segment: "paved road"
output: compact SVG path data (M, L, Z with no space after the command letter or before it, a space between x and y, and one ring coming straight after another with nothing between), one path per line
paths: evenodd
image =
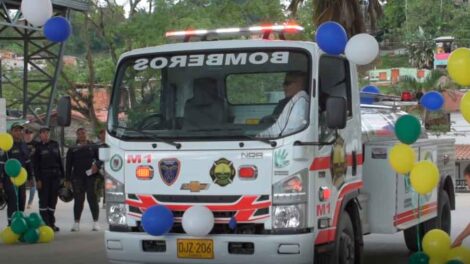
M0 263L6 263L10 264L17 263L43 263L54 264L65 263L69 264L88 263L106 263L106 258L104 250L103 232L91 232L91 215L86 205L82 218L81 231L78 233L69 232L73 222L72 211L72 203L65 204L60 202L57 213L58 225L62 230L56 235L56 239L51 244L38 244L32 245L20 244L9 246L0 243ZM365 237L365 253L364 264L394 264L407 263L408 256L408 252L405 246L402 233L398 233L393 235L370 235ZM453 220L452 235L453 238L463 229L470 219L467 214L470 210L470 194L458 194L457 199L457 210L452 213ZM4 227L6 224L5 210L0 211L0 227ZM101 210L102 220L102 227L105 227L104 222L104 210ZM37 211L37 206L26 211L29 212ZM470 238L465 242L465 246L470 247Z

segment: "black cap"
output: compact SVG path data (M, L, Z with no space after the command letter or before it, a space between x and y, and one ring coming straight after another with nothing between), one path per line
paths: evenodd
M45 127L41 127L39 130L39 133L41 133L45 131L50 131L50 128L46 126L43 126Z
M24 128L19 122L15 122L11 125L10 130L12 130L18 128L22 129Z

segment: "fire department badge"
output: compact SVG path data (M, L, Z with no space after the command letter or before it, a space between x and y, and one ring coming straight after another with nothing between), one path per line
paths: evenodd
M224 187L231 183L232 183L236 173L232 162L224 158L222 158L216 161L215 161L210 171L210 175L212 179L212 181L220 186Z
M172 159L164 159L160 160L158 165L161 178L166 185L170 186L175 182L179 175L180 169L180 161L174 158L170 158Z
M338 188L344 183L345 179L345 175L347 171L347 164L346 153L344 143L344 139L338 136L332 148L330 164L331 168L331 172L333 184Z

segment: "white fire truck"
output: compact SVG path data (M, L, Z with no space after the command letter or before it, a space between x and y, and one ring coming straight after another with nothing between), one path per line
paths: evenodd
M122 55L117 66L110 106L106 139L107 147L100 149L100 158L105 162L107 215L109 227L105 234L105 244L109 261L118 263L360 263L364 235L374 233L390 234L403 231L408 249L417 250L417 230L423 232L438 227L450 233L451 211L455 207L454 184L454 144L452 140L429 140L424 133L413 146L420 160L428 159L438 164L441 175L440 185L431 193L420 197L412 190L407 176L395 174L388 162L389 150L398 142L394 135L394 122L405 113L391 107L375 105L361 106L356 67L344 57L324 54L314 42L287 41L282 36L302 30L298 25L171 32L166 35L186 41L130 51ZM288 121L296 124L280 124L275 112L282 112L283 86L291 85L285 76L291 72L303 73L306 78L304 107L306 113L288 117ZM195 205L205 206L214 214L215 223L209 235L194 238L183 231L181 220L185 210ZM174 214L174 224L167 234L154 237L144 232L141 222L144 210L155 205L165 205ZM242 35L244 40L217 40L226 35ZM272 40L270 34L278 33L282 40ZM252 39L253 34L263 35L264 39ZM236 226L228 224L235 220Z

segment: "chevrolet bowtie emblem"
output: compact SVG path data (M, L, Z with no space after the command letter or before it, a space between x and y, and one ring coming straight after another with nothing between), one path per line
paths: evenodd
M191 181L190 183L186 183L182 184L180 190L188 190L191 192L199 192L202 190L207 190L209 186L209 184L205 183L201 183L198 181Z

